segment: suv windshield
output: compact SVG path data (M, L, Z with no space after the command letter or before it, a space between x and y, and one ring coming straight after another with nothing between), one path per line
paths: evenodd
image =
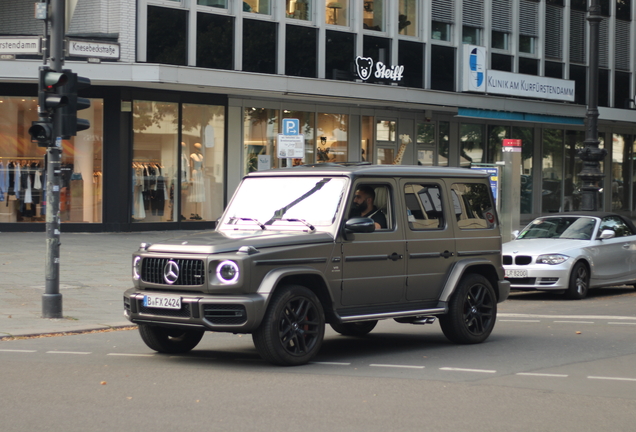
M587 217L551 217L545 218L537 219L530 223L519 235L517 239L549 238L556 239L573 239L590 240L596 223L595 219Z
M340 177L285 177L260 177L246 178L242 184L226 212L220 226L220 230L233 230L237 229L254 230L275 229L312 230L332 225L335 220L339 207L343 201L347 179Z

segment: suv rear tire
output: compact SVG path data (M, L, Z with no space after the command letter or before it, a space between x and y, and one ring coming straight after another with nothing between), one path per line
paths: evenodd
M316 355L320 348L324 337L325 325L325 316L321 303L315 294L307 288L299 285L289 285L280 288L273 296L262 321L259 327L252 335L255 346L260 355L266 360L274 364L284 366L302 365L308 362Z
M161 353L184 353L189 351L196 347L204 335L204 331L173 329L149 325L140 323L138 327L141 338L146 344L150 348Z
M342 335L347 336L363 336L367 334L373 330L376 326L378 321L376 320L372 320L370 321L359 322L351 323L330 323L333 330Z
M449 303L449 310L447 314L439 317L442 330L445 336L454 343L465 344L473 344L480 343L487 339L495 325L497 309L497 300L493 289L490 283L484 276L477 274L468 274L462 278L456 290Z

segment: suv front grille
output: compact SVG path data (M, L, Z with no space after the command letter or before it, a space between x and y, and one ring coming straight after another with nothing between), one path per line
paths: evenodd
M172 285L203 285L205 282L205 266L203 260L189 259L148 258L144 258L142 262L141 271L141 277L142 281L149 283L169 285L164 278L164 272L166 265L169 261L175 262L179 269L178 279Z
M213 304L213 305L204 305L204 315L205 319L216 325L236 325L245 323L247 319L246 309L243 305L237 304Z

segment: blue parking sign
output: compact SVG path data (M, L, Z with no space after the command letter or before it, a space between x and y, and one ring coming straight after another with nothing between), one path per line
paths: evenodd
M283 119L283 124L282 122L283 130L283 135L298 135L300 134L299 127L299 119Z

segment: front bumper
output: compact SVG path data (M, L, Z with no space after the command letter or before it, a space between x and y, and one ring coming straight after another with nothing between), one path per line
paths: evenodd
M225 296L202 294L167 292L161 294L179 295L181 299L181 309L171 309L151 308L143 306L144 291L133 288L124 292L124 316L133 323L143 323L182 328L196 328L219 332L248 333L252 332L259 326L265 311L265 297L258 294L249 294L238 296ZM157 291L151 294L159 294Z
M526 277L505 277L511 284L511 290L566 290L569 285L569 280L571 269L569 260L564 263L557 265L540 264L522 265L504 265L504 270L508 271L511 270L525 270L527 273Z

